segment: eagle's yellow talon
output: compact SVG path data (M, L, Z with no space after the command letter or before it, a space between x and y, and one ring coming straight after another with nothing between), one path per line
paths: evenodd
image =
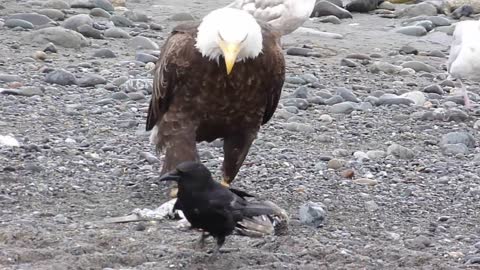
M220 182L221 185L227 188L231 187L230 186L230 184L225 179L221 179L223 180Z
M173 187L170 189L170 193L169 194L171 198L176 198L178 193L178 189L177 187Z

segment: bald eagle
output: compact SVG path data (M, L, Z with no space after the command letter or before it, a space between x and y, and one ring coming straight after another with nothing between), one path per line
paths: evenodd
M218 138L223 138L224 159L222 169L223 176L222 183L227 186L233 181L245 159L250 147L262 125L268 122L274 113L278 104L285 77L285 62L280 43L281 34L265 22L258 21L246 11L230 8L221 8L211 12L200 22L182 24L175 27L163 46L154 73L154 87L148 111L146 130L152 130L150 141L156 145L158 150L165 150L165 158L161 173L162 175L172 170L183 161L198 161L199 158L195 142L205 141L210 142Z

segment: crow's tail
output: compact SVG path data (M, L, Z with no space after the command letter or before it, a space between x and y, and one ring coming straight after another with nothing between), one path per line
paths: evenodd
M266 235L277 234L275 235L285 234L288 229L289 218L287 212L279 207L275 203L268 201L263 202L248 202L246 206L242 211L244 218L243 220L237 223L236 230L239 234L254 237L261 237Z

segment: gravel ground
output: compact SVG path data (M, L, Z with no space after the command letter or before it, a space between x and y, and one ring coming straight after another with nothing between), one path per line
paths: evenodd
M127 8L136 12L133 26L113 29L107 18L94 17L95 25L83 18L92 29L78 30L80 16L67 24L88 36L100 35L103 39L86 38L68 33L43 33L17 21L8 21L11 14L35 11L53 17L56 13L41 7L43 1L0 1L0 23L5 25L0 30L0 135L11 135L19 141L20 147L0 146L0 269L426 269L476 269L480 260L480 166L478 106L468 111L462 104L462 99L454 95L444 67L451 37L440 30L419 37L395 32L403 19L390 19L372 14L353 14L353 19L343 19L340 24L319 23L316 19L306 23L307 27L342 34L343 40L296 34L285 37L283 42L287 55L287 80L280 106L271 122L262 129L233 185L275 202L292 216L288 235L253 239L239 236L228 237L225 248L237 249L212 262L205 253L192 249L199 233L177 228L174 221L115 224L100 224L95 221L129 214L136 208L155 208L167 200L167 187L155 184L161 164L144 131L152 78L148 71L158 52L170 29L182 19L192 15L199 18L210 10L228 3L224 0L188 1L135 0L127 3ZM221 142L200 144L201 160L218 176L222 157ZM308 202L320 205L320 223L315 226L306 225L298 209ZM41 37L64 37L61 42L75 48L47 44ZM81 13L89 14L90 9L70 8L64 11L68 18ZM472 100L479 102L479 84L469 84ZM113 19L119 25L130 23L121 16ZM143 23L141 13L153 19ZM12 23L19 27L6 27Z

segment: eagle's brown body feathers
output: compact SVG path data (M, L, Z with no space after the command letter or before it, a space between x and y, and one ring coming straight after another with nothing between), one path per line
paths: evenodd
M285 64L279 41L280 36L264 23L259 22L262 28L263 42L262 53L256 58L236 63L230 75L226 73L223 59L216 61L203 57L195 47L198 23L184 24L176 27L163 46L154 74L154 88L147 119L147 130L152 130L156 125L157 134L153 134L155 142L159 150L166 150L166 155L162 170L162 174L174 169L181 162L199 160L195 142L206 141L210 142L218 138L224 138L224 153L223 174L226 181L231 182L237 174L260 127L269 121L277 107L285 77Z

